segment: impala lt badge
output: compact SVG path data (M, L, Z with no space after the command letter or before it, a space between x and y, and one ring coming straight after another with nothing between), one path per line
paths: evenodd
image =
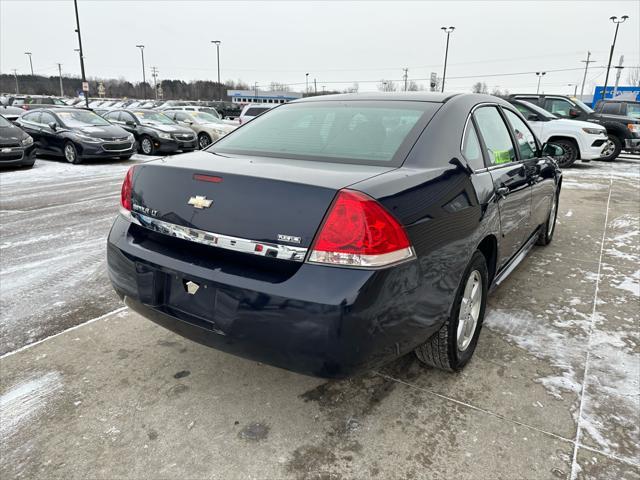
M206 196L193 196L195 197L190 197L188 204L193 206L194 208L201 209L208 208L212 206L213 201L206 198Z

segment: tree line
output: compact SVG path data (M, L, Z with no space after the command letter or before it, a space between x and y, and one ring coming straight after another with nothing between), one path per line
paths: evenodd
M213 81L201 80L188 81L178 80L163 80L156 84L162 88L162 98L169 100L175 99L190 100L209 100L218 99L220 91L224 99L228 100L227 91L232 89L247 90L251 89L248 85L240 80L236 81L228 80L221 84ZM45 95L60 96L60 76L26 75L0 74L0 92L10 94L18 93L22 95ZM115 79L108 79L92 78L88 80L91 97L98 97L98 88L101 83L104 88L104 96L108 98L155 98L154 86L148 82L132 83L123 78ZM82 91L82 80L78 77L62 76L63 95L71 97L78 96Z

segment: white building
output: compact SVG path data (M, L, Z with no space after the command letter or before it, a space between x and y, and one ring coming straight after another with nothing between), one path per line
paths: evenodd
M274 91L248 90L228 90L227 94L231 99L233 103L241 104L258 103L279 104L298 99L302 97L302 93L296 92Z

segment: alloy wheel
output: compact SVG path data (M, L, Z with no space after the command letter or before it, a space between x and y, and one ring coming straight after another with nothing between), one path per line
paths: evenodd
M199 144L201 149L203 149L205 148L211 143L209 139L210 138L205 135L201 135L199 139Z
M64 149L64 152L65 158L68 162L72 163L75 161L76 157L76 153L74 148L71 144L67 144Z
M141 147L144 154L148 155L152 153L151 152L153 147L150 139L144 138L141 143Z
M482 302L482 278L479 271L475 270L470 273L466 284L461 302L458 319L457 338L458 351L466 351L472 340L478 323Z
M614 154L616 148L614 143L610 140L608 140L606 144L606 146L602 152L602 156L604 157L608 157Z

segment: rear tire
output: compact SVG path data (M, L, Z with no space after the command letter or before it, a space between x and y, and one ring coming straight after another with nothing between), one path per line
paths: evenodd
M455 297L450 317L440 329L428 341L416 348L415 353L419 360L427 365L444 370L453 371L459 371L469 362L475 350L484 318L488 288L488 271L485 257L481 252L475 251L463 275Z
M63 150L65 159L70 163L74 164L78 164L82 161L73 142L67 141L64 146Z
M599 160L606 161L612 161L616 159L619 155L622 149L622 141L617 137L611 134L608 134L608 141L610 142L606 150L606 155Z
M572 166L578 158L579 154L578 147L572 142L568 140L559 140L551 142L560 146L565 150L565 154L563 156L555 158L556 162L558 163L559 167L564 168Z
M559 193L557 190L553 197L549 215L547 221L541 228L539 236L536 243L537 245L544 246L548 245L552 241L555 230L555 226L557 217L558 206L559 200Z

